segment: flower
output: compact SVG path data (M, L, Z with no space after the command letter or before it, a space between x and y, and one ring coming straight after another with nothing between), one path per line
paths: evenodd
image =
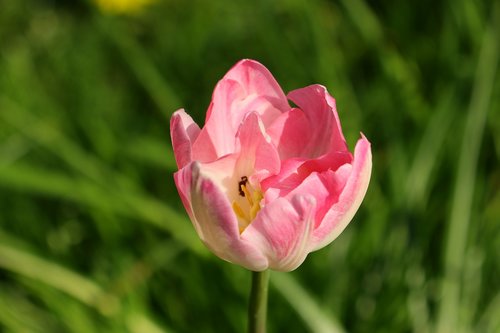
M366 193L371 173L371 149L369 141L361 134L353 154L348 150L341 128L334 100L323 86L317 84L291 91L287 97L299 107L290 107L282 90L270 72L261 64L252 60L241 60L217 83L206 117L205 126L201 129L183 109L176 111L171 118L171 135L174 153L179 170L173 176L183 204L200 238L211 251L221 258L254 271L270 270L289 271L296 269L305 259L307 254L328 245L345 229L359 207Z
M148 5L156 1L157 0L93 0L102 11L111 13L120 14L133 14L137 13L142 9Z

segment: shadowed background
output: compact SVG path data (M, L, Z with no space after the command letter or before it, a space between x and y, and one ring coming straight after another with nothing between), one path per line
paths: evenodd
M243 332L251 274L212 256L200 243L179 200L171 175L176 169L169 138L169 115L182 106L201 124L215 84L238 59L253 58L267 66L286 92L315 82L325 85L336 100L344 132L352 150L361 130L372 142L374 170L368 194L353 222L333 244L309 256L303 265L290 274L272 273L268 319L269 332L498 332L500 328L500 168L500 83L498 72L500 33L500 6L493 1L455 0L433 2L291 0L242 2L232 1L131 0L67 1L0 1L0 332Z

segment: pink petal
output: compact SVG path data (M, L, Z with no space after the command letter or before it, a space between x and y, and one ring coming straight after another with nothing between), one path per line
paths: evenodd
M351 220L358 209L366 193L371 175L372 162L371 157L371 150L369 141L362 134L362 138L356 143L352 168L349 173L349 168L340 168L337 172L340 177L348 179L337 201L325 215L320 225L314 230L311 245L311 251L317 250L331 243L346 227Z
M224 191L219 185L208 176L211 172L210 170L206 175L203 170L203 166L197 162L193 162L175 174L176 184L182 187L179 191L187 198L186 203L190 204L189 211L191 211L191 219L198 234L206 246L215 254L221 258L228 261L242 266L248 269L258 271L266 269L268 265L268 261L259 248L249 242L240 238L237 219ZM189 185L186 181L190 178L184 174L191 174L191 181Z
M260 96L265 96L268 101L278 110L282 112L287 112L290 108L287 99L281 88L273 76L265 66L254 60L246 59L240 61L225 75L224 79L233 80L239 83L245 91L247 96L251 95ZM261 114L264 119L266 117Z
M283 198L279 198L263 208L252 223L242 234L242 238L249 241L262 250L269 260L269 268L280 271L290 271L296 269L305 259L308 253L308 246L314 225L314 212L316 204L313 197L307 195L305 196L295 196L290 201Z
M282 114L269 126L267 130L271 138L273 143L277 147L281 159L286 160L295 157L307 156L308 139L306 140L303 138L309 138L315 129L310 128L308 120L302 110L295 108Z
M214 149L214 155L211 160L234 152L235 144L235 136L239 123L235 125L236 120L234 119L237 111L234 106L235 102L244 99L244 90L237 82L223 79L217 85L213 94L212 101L207 114L206 122L198 139L194 144L195 157L204 155L204 141L208 140L213 143Z
M200 133L200 129L196 123L192 119L182 108L173 114L170 121L170 125L171 137L174 153L179 170L192 161L192 144L196 139Z
M333 204L337 202L345 184L345 179L336 175L336 171L328 170L323 172L313 172L297 187L287 195L287 199L297 195L303 195L310 194L315 198L316 202L315 222L313 226L318 227L324 216L332 206ZM348 163L347 166L351 167Z
M274 200L280 196L283 196L293 190L304 178L300 175L299 175L297 171L300 166L305 162L304 159L289 159L281 163L281 169L279 174L269 177L265 179L261 182L261 187L265 194L265 202L268 203Z
M335 171L340 167L345 164L351 163L352 159L351 153L347 151L343 152L333 151L315 159L308 160L298 159L289 159L283 163L279 174L265 179L261 184L266 193L267 198L267 191L272 191L269 193L279 193L279 196L285 196L292 191L299 187L304 180L313 172L321 173L328 170Z
M278 154L268 135L265 132L264 126L260 118L256 112L252 112L247 116L240 129L237 135L240 143L240 155L237 168L241 174L247 176L252 175L258 183L262 179L279 172L281 162Z
M280 87L271 74L264 66L257 62L250 60L242 60L231 69L217 85L214 91L211 104L207 113L206 123L198 139L194 144L195 157L204 156L203 141L208 140L213 143L215 155L211 160L234 152L236 143L234 139L240 125L248 113L257 112L266 126L282 113L290 109L286 98Z
M353 158L352 154L348 151L337 151L333 150L317 158L308 160L301 165L298 170L299 173L307 175L314 171L315 172L322 172L328 170L336 170L343 165L352 162Z
M307 138L307 144L300 156L312 158L317 157L331 151L348 151L344 136L343 136L334 100L328 93L325 87L318 85L313 85L292 91L288 94L288 98L301 108L309 122L304 122L304 126L308 126L309 134ZM283 137L280 141L293 140L297 140L294 131L287 131L286 126L282 133Z
M182 202L191 220L194 221L193 216L190 200L190 195L192 179L191 169L192 169L189 165L181 169L174 173L174 181ZM195 225L196 231L199 228Z

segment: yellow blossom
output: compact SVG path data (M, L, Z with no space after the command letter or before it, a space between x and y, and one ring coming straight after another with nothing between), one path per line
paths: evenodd
M139 12L142 8L146 7L157 0L95 0L95 2L100 9L105 12L120 14L124 13L133 14Z

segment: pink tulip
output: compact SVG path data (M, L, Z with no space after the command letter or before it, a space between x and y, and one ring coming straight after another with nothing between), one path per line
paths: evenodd
M371 150L369 141L361 134L353 154L348 149L341 128L334 100L322 85L313 85L290 92L287 97L299 107L290 107L282 90L270 72L261 64L252 60L242 60L235 65L216 86L206 117L205 126L201 129L183 109L176 111L171 119L171 135L175 156L179 169L174 175L176 185L185 208L200 238L211 251L221 258L254 271L268 270L291 271L298 267L310 252L320 249L332 242L346 227L359 207L366 193L371 173Z

